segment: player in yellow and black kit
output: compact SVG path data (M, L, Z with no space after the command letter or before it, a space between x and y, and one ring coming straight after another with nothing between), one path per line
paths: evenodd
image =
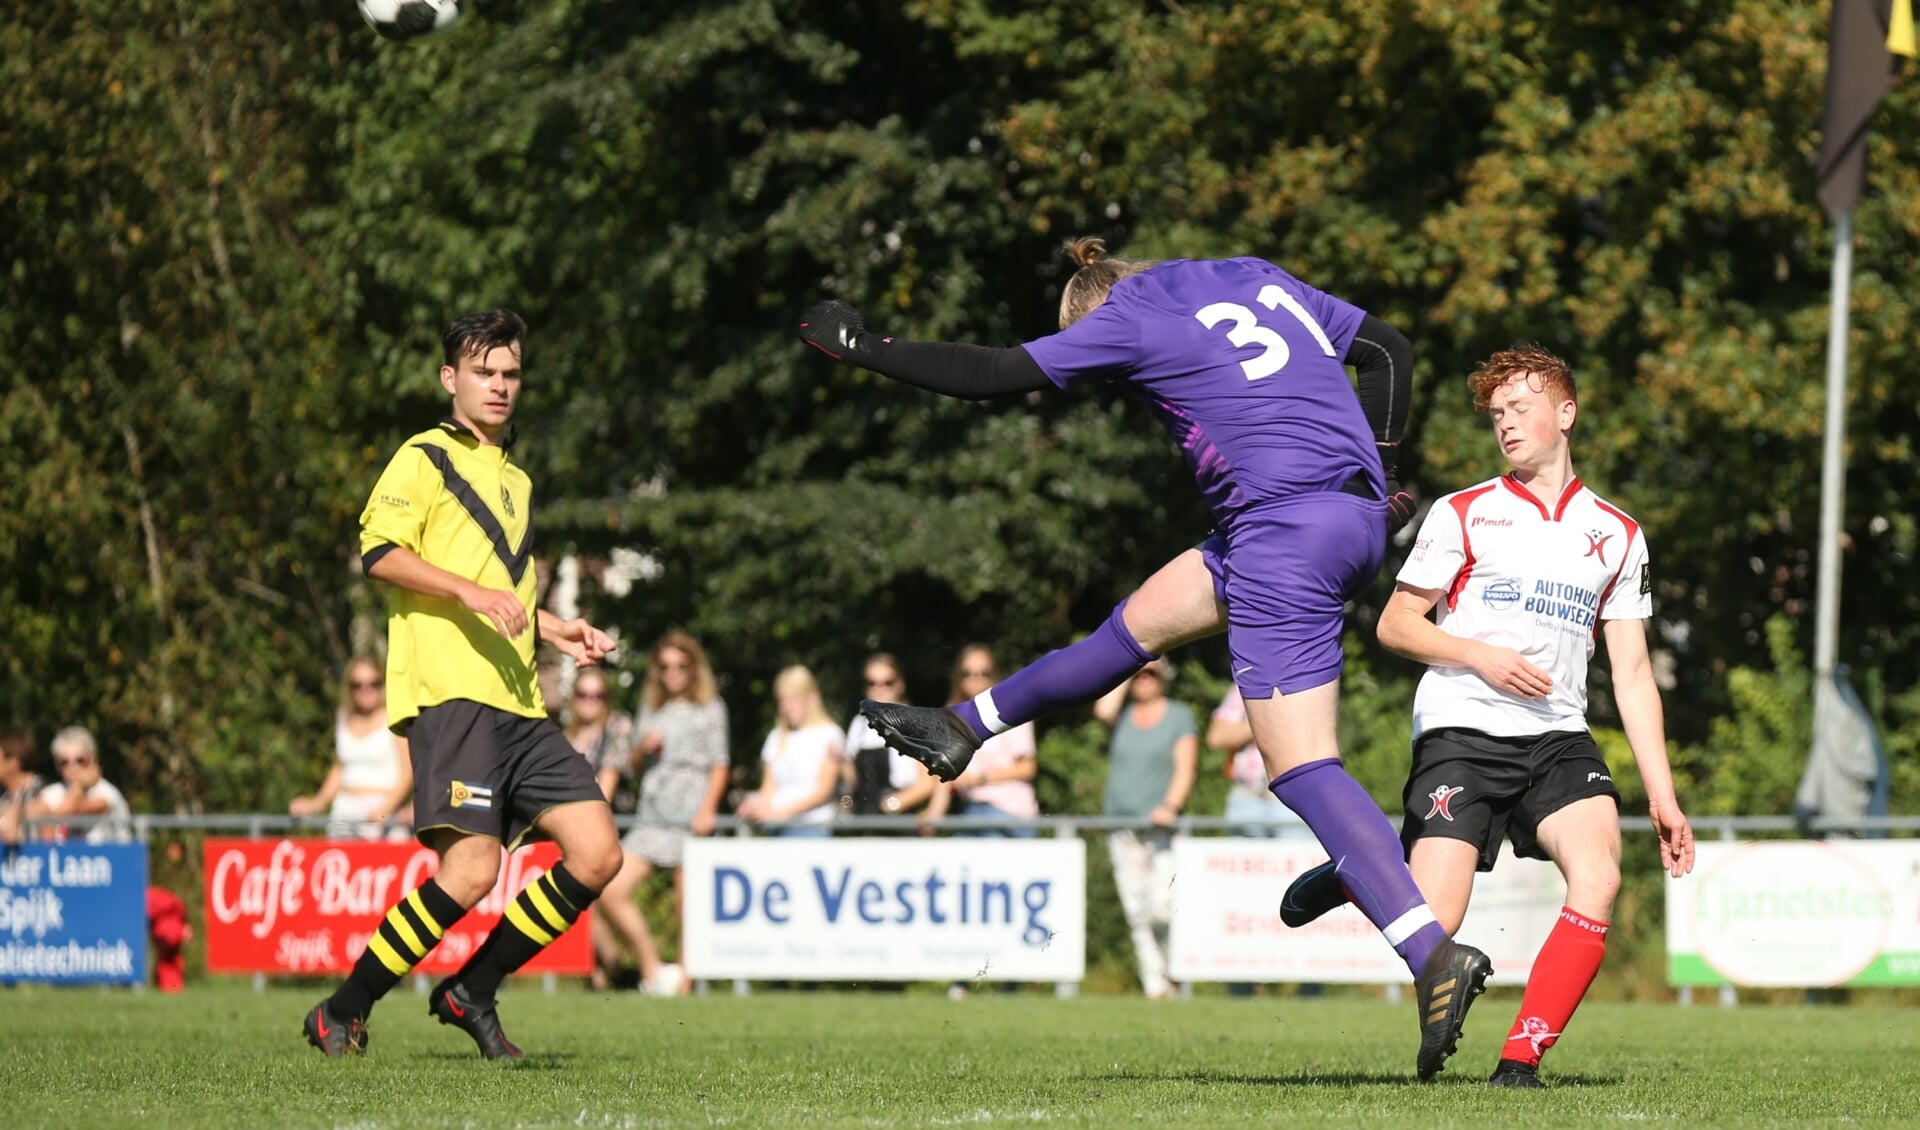
M617 872L622 858L612 816L589 767L546 714L533 663L536 635L582 663L594 663L613 649L610 637L582 620L562 620L536 607L530 479L508 456L509 424L521 387L525 324L505 309L460 317L445 327L440 381L452 398L452 413L436 427L407 439L382 473L361 518L363 561L368 575L393 585L387 675L389 724L410 740L418 837L441 856L438 874L392 907L342 987L305 1017L306 1039L330 1057L356 1053L367 1046L365 1020L370 1010L497 881L504 845L511 848L531 837L555 840L563 860L518 893L501 922L456 974L431 991L429 1014L470 1034L487 1058L520 1058L500 1028L493 1001L500 982L570 927Z

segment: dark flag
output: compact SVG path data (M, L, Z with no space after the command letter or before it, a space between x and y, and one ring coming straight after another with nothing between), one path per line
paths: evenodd
M1829 59L1816 170L1819 199L1833 218L1852 210L1860 197L1864 180L1867 125L1875 107L1891 87L1897 59L1889 45L1890 24L1896 0L1832 0ZM1897 0L1904 13L1910 13L1909 0ZM1910 15L1906 34L1911 35Z

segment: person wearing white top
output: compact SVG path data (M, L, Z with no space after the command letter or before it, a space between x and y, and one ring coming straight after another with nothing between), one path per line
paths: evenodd
M102 778L97 742L86 728L72 725L60 731L52 741L52 753L60 781L42 788L25 812L30 820L69 816L95 819L83 834L88 844L123 843L131 841L130 806L119 789ZM65 840L67 829L56 827L49 832L43 827L36 833L40 838Z
M762 748L763 779L760 788L741 802L737 815L750 822L782 825L775 834L798 836L826 836L836 809L845 736L824 709L813 674L803 666L790 666L775 678L778 717Z
M1537 1089L1540 1057L1560 1037L1600 967L1620 876L1619 791L1586 722L1588 663L1602 637L1610 654L1614 700L1644 787L1665 870L1676 879L1692 869L1693 834L1677 800L1666 751L1662 705L1645 642L1653 587L1645 534L1631 517L1587 488L1573 473L1569 441L1578 413L1574 376L1564 361L1537 346L1497 352L1469 377L1476 408L1488 412L1510 473L1441 498L1427 514L1377 627L1381 644L1428 667L1415 696L1413 762L1405 786L1403 834L1413 877L1445 931L1459 930L1477 872L1491 870L1505 838L1518 855L1553 860L1567 883L1566 902L1534 965L1519 1011L1489 1085ZM1347 899L1331 863L1304 872L1286 891L1281 918L1296 927Z
M317 793L294 798L287 810L294 816L328 815L327 836L337 839L406 840L410 811L405 804L412 790L412 774L406 741L388 728L383 665L374 657L362 656L350 661L344 673L334 732L335 761Z
M856 713L845 731L843 782L850 791L851 811L856 815L899 815L913 811L928 803L940 784L922 764L888 747L863 714ZM906 684L896 657L880 651L868 657L863 669L867 698L882 702L906 702ZM931 831L930 823L923 818L919 831L924 834Z

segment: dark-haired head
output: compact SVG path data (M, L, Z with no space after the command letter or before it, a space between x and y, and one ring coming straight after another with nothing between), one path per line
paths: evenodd
M448 323L442 332L443 362L447 367L458 368L461 360L471 356L483 356L494 348L507 347L517 354L522 351L527 329L524 320L511 309L500 308L491 311L463 315Z

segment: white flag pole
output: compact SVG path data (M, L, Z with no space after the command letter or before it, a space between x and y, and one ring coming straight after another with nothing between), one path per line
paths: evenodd
M1851 209L1835 216L1835 243L1832 271L1821 494L1814 667L1817 681L1824 682L1832 673L1837 662L1840 574L1840 532L1844 493L1844 450L1847 389L1847 357L1852 251Z

